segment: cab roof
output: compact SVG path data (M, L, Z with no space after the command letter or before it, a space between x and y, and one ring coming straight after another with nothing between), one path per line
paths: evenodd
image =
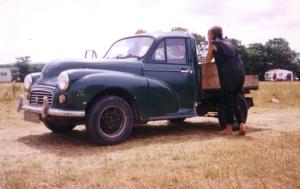
M153 33L145 33L137 34L131 37L138 36L148 36L159 39L159 38L170 37L180 37L195 38L190 33L182 32L157 32Z

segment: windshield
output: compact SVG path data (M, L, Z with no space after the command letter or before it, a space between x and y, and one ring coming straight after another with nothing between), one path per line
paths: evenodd
M120 40L113 44L113 45L106 54L105 57L106 58L113 59L136 58L140 58L144 56L152 44L153 43L153 39L150 37L134 37L132 38L128 38Z

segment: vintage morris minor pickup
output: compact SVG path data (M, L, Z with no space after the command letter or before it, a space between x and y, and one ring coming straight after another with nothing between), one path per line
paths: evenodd
M87 133L96 143L106 145L118 144L123 141L129 136L134 124L155 120L169 120L173 122L182 122L186 118L205 115L209 112L215 112L219 119L220 127L224 127L224 109L220 97L220 92L214 64L208 65L199 65L197 59L196 44L192 35L185 33L169 32L171 33L140 34L118 40L110 48L102 59L83 59L56 61L51 62L44 67L41 73L35 73L27 75L24 82L27 95L21 96L17 107L17 111L24 110L24 117L25 121L37 122L42 121L46 127L56 133L71 131L76 125L85 124ZM253 105L252 99L241 93L239 103L246 118L248 108ZM258 87L257 77L253 76L254 82L249 82L247 78L244 87L245 94Z

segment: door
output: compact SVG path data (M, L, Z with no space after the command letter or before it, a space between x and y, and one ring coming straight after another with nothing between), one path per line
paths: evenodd
M149 113L150 117L176 115L180 114L183 115L189 115L194 113L194 81L192 65L188 62L187 41L185 38L166 38L159 42L150 59L144 64L143 73L145 77L149 78L149 81L155 81L153 82L149 82L150 91L149 96L149 106L150 110ZM170 94L167 93L168 89Z

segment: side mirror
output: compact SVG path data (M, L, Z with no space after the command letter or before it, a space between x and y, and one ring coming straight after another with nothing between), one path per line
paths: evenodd
M91 54L92 59L97 58L97 54L95 50L86 50L85 53L85 58L89 57L88 56L88 54L92 53Z

